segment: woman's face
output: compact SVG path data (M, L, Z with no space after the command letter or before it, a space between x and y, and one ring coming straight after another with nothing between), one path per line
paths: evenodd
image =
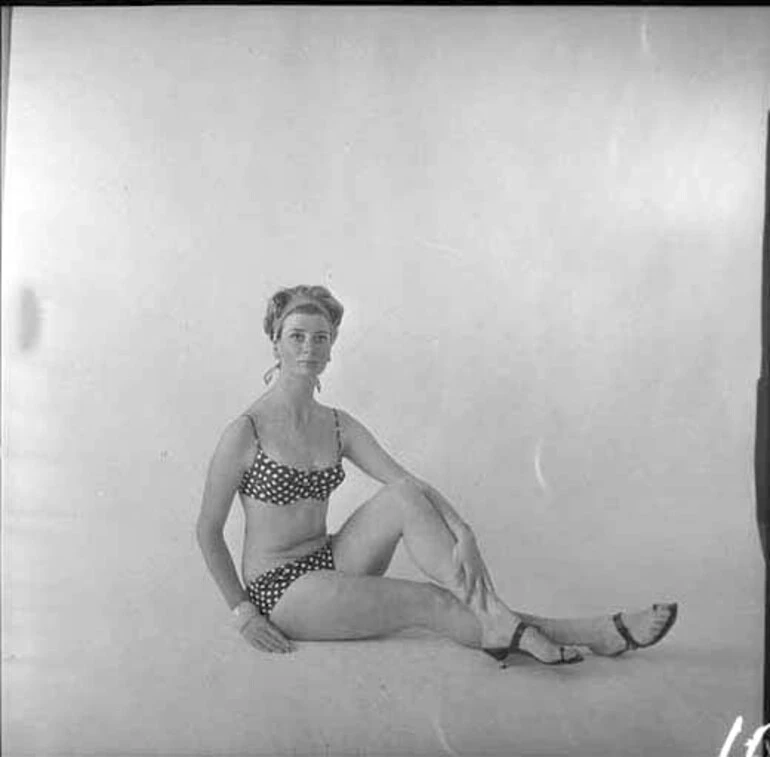
M332 333L330 324L326 317L316 314L290 313L283 322L280 336L274 346L275 354L281 364L281 370L294 374L317 376L323 371L330 359Z

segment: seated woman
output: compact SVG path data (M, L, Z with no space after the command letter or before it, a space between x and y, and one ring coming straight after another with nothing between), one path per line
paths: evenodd
M314 398L320 375L330 361L344 307L322 286L300 286L278 291L269 301L264 325L278 363L264 378L276 377L265 393L226 427L211 460L197 524L198 541L209 570L233 613L241 634L253 646L268 653L293 651L293 640L341 640L380 636L420 626L467 646L483 650L505 666L513 654L525 654L547 665L582 662L581 646L599 655L613 656L657 643L675 623L677 604L658 604L643 610L589 618L555 619L532 616L510 609L497 594L471 529L438 490L418 479L391 457L360 422L344 411L323 406ZM354 512L336 534L327 534L326 521L329 497L346 477L342 463L345 458L384 486ZM241 582L222 532L237 491L246 515ZM430 581L422 582L383 577L401 538L412 559Z

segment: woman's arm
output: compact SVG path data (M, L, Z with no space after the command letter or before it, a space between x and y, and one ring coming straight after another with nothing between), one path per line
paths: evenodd
M224 527L244 469L248 465L247 458L253 439L249 424L245 418L236 420L226 428L211 460L205 485L201 508L197 523L197 539L208 568L230 609L239 608L237 621L241 635L255 648L269 652L288 652L294 649L292 642L276 627L260 614L250 602L248 595L242 585L224 538Z
M456 538L466 537L471 533L470 529L446 498L432 486L414 476L385 451L372 434L358 421L347 413L340 412L343 443L343 454L365 473L381 483L388 484L404 479L408 479L415 483L431 501L441 514Z
M342 421L343 454L368 475L385 484L408 479L416 484L439 512L456 539L452 557L465 590L465 600L470 601L472 596L482 609L486 609L487 593L493 590L493 584L479 552L474 534L445 497L431 485L418 479L392 458L381 446L370 432L359 422L346 413L340 413Z
M251 439L247 421L239 418L226 428L215 451L209 466L196 528L197 540L208 568L230 609L249 599L242 585L224 538L224 528L243 470L245 451L250 448Z

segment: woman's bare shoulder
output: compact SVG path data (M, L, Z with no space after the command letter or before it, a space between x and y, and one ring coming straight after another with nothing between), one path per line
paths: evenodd
M358 422L351 413L337 406L331 407L324 406L324 408L328 413L336 415L342 427L353 425L358 423Z
M255 417L256 418L265 413L270 411L271 403L267 394L263 394L246 407L241 414L234 420L237 421L241 418Z
M243 413L228 422L221 433L215 454L220 457L240 458L252 448L255 437L253 422L247 413Z
M357 438L364 436L371 437L372 433L364 423L355 416L349 412L340 408L335 408L339 422L340 428L343 434L346 439Z

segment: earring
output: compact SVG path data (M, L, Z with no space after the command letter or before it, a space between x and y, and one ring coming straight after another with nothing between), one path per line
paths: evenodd
M270 383L276 372L280 371L280 362L275 362L277 363L267 370L263 376L263 380L266 385Z
M319 378L317 377L316 376L315 383L315 387L318 392L322 391L321 390L321 383Z

